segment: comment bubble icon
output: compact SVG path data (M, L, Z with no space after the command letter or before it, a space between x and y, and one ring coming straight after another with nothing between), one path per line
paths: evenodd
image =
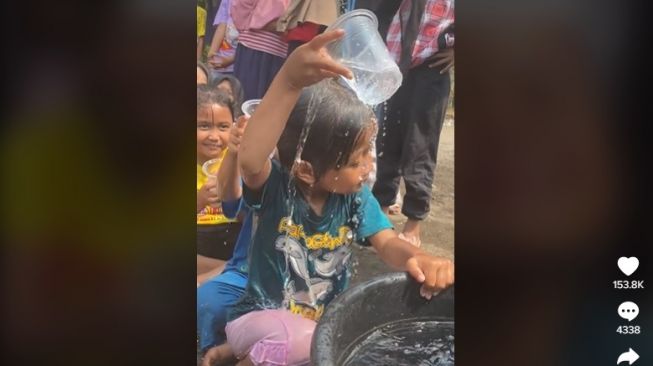
M621 304L618 308L618 314L623 318L629 320L627 321L631 321L637 317L639 313L639 309L637 305L633 302L627 301Z

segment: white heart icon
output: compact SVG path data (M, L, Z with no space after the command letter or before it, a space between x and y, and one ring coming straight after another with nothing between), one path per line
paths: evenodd
M639 265L639 261L638 258L634 257L622 257L618 259L618 266L623 273L627 276L629 276L633 273L635 272Z

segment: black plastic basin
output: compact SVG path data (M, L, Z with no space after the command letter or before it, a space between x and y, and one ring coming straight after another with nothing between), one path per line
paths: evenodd
M418 321L431 321L446 322L452 325L454 318L454 287L444 290L430 300L425 299L418 294L420 285L407 274L402 272L385 274L353 287L345 291L329 304L316 328L312 341L311 356L312 364L318 366L329 366L342 365L349 353L373 331L391 323Z

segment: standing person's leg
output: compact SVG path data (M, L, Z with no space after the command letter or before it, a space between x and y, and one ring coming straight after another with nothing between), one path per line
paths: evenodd
M244 101L255 98L255 94L257 81L257 76L254 70L257 66L255 58L255 53L256 51L247 47L241 43L237 47L234 62L234 75L241 83L244 94Z
M374 113L377 120L378 132L381 136L384 132L380 132L382 127L381 123L387 118L389 101L388 101L374 107ZM401 209L401 204L403 200L400 190L397 187L397 191L394 203L388 207L383 209L386 214L390 214L392 215L399 214ZM368 182L370 189L373 189L377 176L377 150L376 146L377 142L373 140L373 163L372 170L370 173L370 178Z
M401 210L403 202L403 197L401 193L400 189L398 189L394 204L389 207L388 212L391 215L397 215L401 213Z
M387 109L384 116L379 122L379 130L377 135L376 146L377 172L376 181L373 188L373 193L385 213L388 214L388 207L392 205L395 201L400 179L404 130L404 122L402 122L401 107L405 100L406 90L410 89L404 80L404 83L395 94L387 103Z
M256 51L259 52L258 77L258 83L256 91L256 98L263 98L273 80L285 61L285 58L262 52Z
M420 222L428 216L437 157L440 134L448 102L450 87L450 73L440 74L439 70L430 68L425 64L409 71L408 83L411 87L409 93L410 97L404 107L402 116L405 120L407 129L403 142L402 168L406 191L402 208L402 212L408 219L402 232L402 237L417 246L421 243L419 227Z

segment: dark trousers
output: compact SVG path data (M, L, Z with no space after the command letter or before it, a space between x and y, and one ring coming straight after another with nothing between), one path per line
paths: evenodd
M242 223L238 222L215 225L197 225L197 254L216 259L227 261L232 257L234 248L241 228Z
M427 63L409 70L401 86L395 95L389 100L386 117L380 121L380 128L377 138L377 179L372 191L382 207L394 204L401 176L404 180L406 189L401 212L410 219L423 220L429 213L432 186L436 164L438 144L450 93L450 73L440 74L438 68L428 68Z
M285 61L284 58L249 48L241 43L236 49L236 53L234 63L234 75L240 82L244 91L244 101L251 99L258 99L262 98L279 70Z

